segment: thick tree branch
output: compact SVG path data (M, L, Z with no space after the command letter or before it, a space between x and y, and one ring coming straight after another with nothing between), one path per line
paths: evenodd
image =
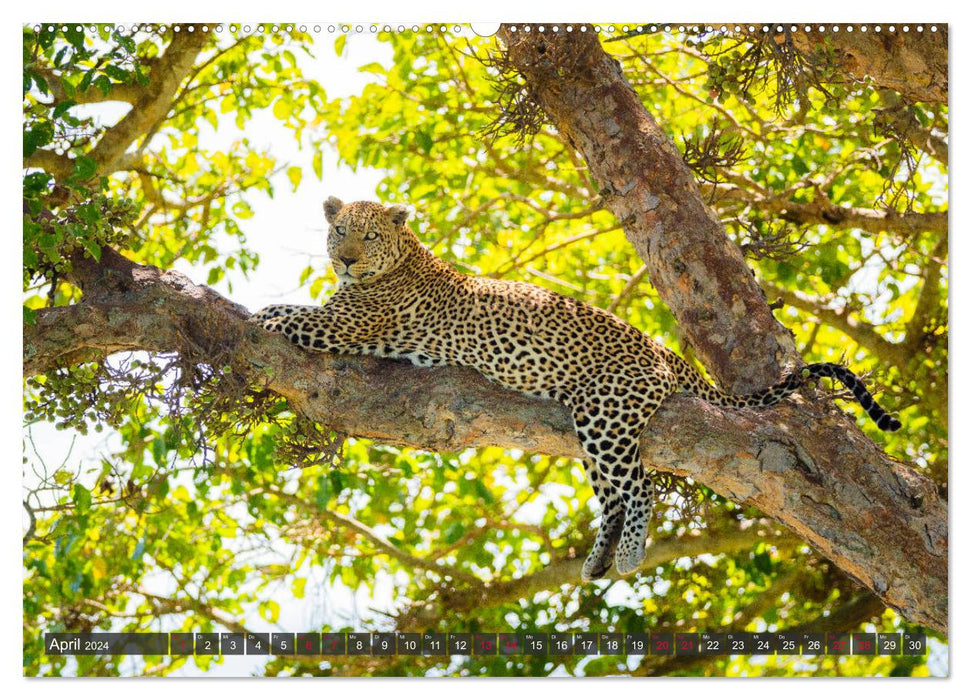
M99 141L86 155L95 161L98 175L105 175L115 171L123 161L127 149L138 140L154 130L166 116L171 108L178 89L192 69L196 59L211 36L201 30L201 25L194 25L195 31L187 31L189 25L184 25L181 32L175 33L163 55L151 63L150 82L145 88L132 86L126 96L133 107L119 122L105 132ZM73 159L40 149L24 161L24 167L42 167L60 180L73 172ZM55 79L48 82L54 84L59 82Z
M729 389L742 394L774 383L787 367L800 362L790 333L774 319L739 249L728 239L719 221L704 203L692 175L670 138L648 113L624 77L618 64L603 51L594 30L551 33L503 25L498 34L507 47L508 59L525 79L530 96L585 158L608 208L623 225L627 236L648 267L650 279L708 369Z
M55 102L71 101L77 104L89 104L116 101L134 104L142 93L142 88L136 84L112 83L109 91L106 95L100 87L90 86L85 90L80 92L76 91L73 95L68 94L62 83L60 74L48 67L34 64L31 69L43 77L50 90ZM144 60L141 65L150 69L153 62Z
M183 27L183 31L174 34L164 53L152 68L148 87L137 99L126 116L106 133L88 155L98 164L97 172L102 175L112 172L127 150L134 142L155 128L165 117L169 111L178 88L191 71L197 57L209 39L209 35L196 26L194 32L186 31L187 27Z
M39 149L23 160L23 168L39 168L54 176L59 181L68 177L74 170L74 160L68 156L59 154L53 151L44 149Z
M860 81L868 77L879 87L894 90L910 101L948 104L948 27L944 24L937 24L938 31L932 32L929 24L924 24L924 32L918 32L915 25L909 25L909 32L904 32L899 24L892 33L887 25L881 25L881 32L847 32L843 26L839 32L797 31L790 34L793 44L801 51L810 55L831 52L841 69Z
M61 363L120 350L179 351L187 347L218 357L218 365L249 366L270 389L286 397L295 411L347 434L441 452L489 445L578 458L582 453L567 410L555 402L534 399L498 388L473 371L460 368L424 369L382 359L309 354L245 321L247 311L178 273L138 266L106 248L100 265L88 260L75 262L75 279L85 292L80 305L39 310L36 325L24 326L24 374L48 372ZM686 396L676 396L664 403L641 440L646 465L689 476L737 502L753 505L778 520L909 619L944 631L947 625L947 507L932 482L891 459L856 429L852 421L828 403L791 399L770 410L723 410Z

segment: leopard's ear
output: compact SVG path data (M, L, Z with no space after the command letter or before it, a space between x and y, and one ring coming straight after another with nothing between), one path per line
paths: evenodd
M336 197L331 196L324 202L323 207L326 219L329 223L333 223L338 212L342 209L344 205L342 201Z
M400 226L406 223L410 217L411 213L407 207L402 205L392 205L386 209L387 212L392 221L396 226Z

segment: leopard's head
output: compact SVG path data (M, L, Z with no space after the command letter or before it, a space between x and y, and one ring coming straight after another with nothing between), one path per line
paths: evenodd
M334 196L324 202L324 214L330 226L327 241L327 249L340 286L372 282L378 278L395 270L410 251L417 240L406 224L410 214L406 207L398 205L385 207L378 203L362 201L345 204Z

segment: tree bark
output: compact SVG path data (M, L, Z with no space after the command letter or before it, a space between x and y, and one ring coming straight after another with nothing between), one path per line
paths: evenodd
M509 60L523 76L530 94L561 133L582 153L610 211L622 222L628 238L647 266L650 280L679 322L679 326L709 371L733 393L749 393L773 384L789 368L800 361L790 332L776 321L739 249L727 238L717 217L703 202L695 180L670 138L648 113L624 77L618 64L604 52L592 27L577 28L572 32L537 32L538 27L502 25L498 34L507 46Z
M909 101L944 104L948 103L948 27L945 23L937 24L938 31L931 32L931 23L923 23L924 32L917 32L918 24L908 24L909 32L902 31L903 24L895 26L895 32L889 32L889 25L881 24L881 31L846 31L846 25L840 25L840 31L834 33L828 24L826 31L797 31L790 34L795 47L809 55L832 51L841 69L859 81L870 78L876 86L898 92Z
M454 451L470 447L495 446L570 457L582 456L568 412L562 405L503 390L473 371L461 368L419 368L403 363L373 358L309 354L245 321L246 310L176 272L137 265L106 249L99 265L89 260L76 263L74 276L84 291L81 304L39 310L36 325L24 326L24 375L48 372L61 364L98 358L120 350L181 352L189 348L211 356L215 365L249 366L268 388L287 398L295 411L347 434L435 451ZM751 504L780 521L911 621L947 632L947 507L932 482L887 456L830 403L795 399L769 410L723 410L686 395L666 400L643 435L641 444L645 465L689 476L737 502Z

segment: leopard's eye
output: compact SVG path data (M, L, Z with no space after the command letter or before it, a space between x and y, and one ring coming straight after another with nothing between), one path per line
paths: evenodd
M344 236L345 234L345 227L341 225L337 225L339 226L335 226L335 232L340 236Z
M369 240L374 240L378 238L378 233L374 231L370 231L364 236L364 240L371 241Z

